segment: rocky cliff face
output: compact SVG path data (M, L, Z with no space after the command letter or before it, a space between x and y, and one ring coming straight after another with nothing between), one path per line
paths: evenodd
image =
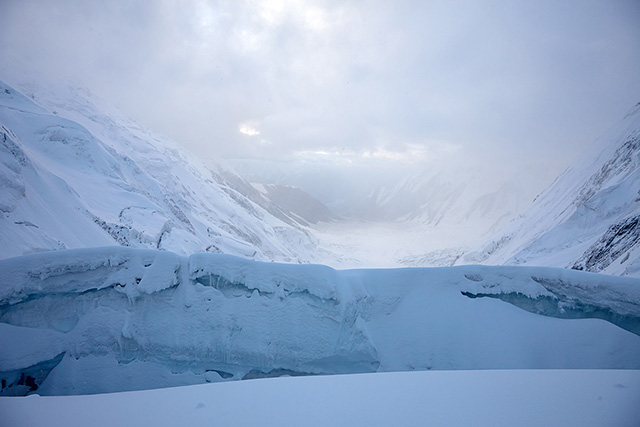
M610 266L614 261L623 256L620 260L621 265L629 260L631 251L640 243L640 215L636 215L624 219L624 220L609 227L609 228L598 241L594 243L572 267L573 269L584 270L591 272L598 272L603 270Z

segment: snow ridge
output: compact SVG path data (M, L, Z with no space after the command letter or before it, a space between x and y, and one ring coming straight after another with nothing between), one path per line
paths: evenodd
M640 277L640 241L637 229L637 219L640 212L640 106L635 106L625 118L602 137L593 148L557 179L550 187L537 197L529 208L475 250L469 252L458 260L456 264L475 263L489 264L540 265L580 269L595 272Z
M0 259L40 251L114 245L166 250L184 254L199 252L229 253L250 258L288 262L308 262L314 259L314 244L305 228L256 191L246 196L243 191L253 188L236 175L213 162L204 163L172 142L141 127L113 111L84 91L73 88L45 88L34 85L24 85L24 94L0 81L0 180L2 195L0 199L0 238L4 243L0 249Z

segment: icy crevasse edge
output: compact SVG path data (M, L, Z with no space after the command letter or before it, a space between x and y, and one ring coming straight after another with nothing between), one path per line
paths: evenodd
M169 252L113 247L34 254L0 261L0 341L0 374L5 381L0 395L34 392L53 395L121 391L269 376L440 369L569 368L640 368L640 337L594 317L592 311L579 309L596 305L624 317L626 330L637 330L640 280L547 268L466 266L449 268L339 271L321 265L293 265L257 262L226 255L198 254L186 258ZM519 300L554 299L562 294L563 304L574 301L573 322L534 315L497 300L464 296L519 295ZM23 374L32 378L31 388L19 387Z

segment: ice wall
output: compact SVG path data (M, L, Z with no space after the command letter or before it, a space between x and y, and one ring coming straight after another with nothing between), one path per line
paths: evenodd
M262 263L225 255L203 254L182 257L169 252L112 247L42 253L0 261L0 395L98 393L271 376L439 369L570 368L640 368L639 303L640 280L553 269L521 267L463 267L428 269L371 270L338 271L323 266ZM571 316L559 315L570 308ZM553 301L557 310L547 309Z

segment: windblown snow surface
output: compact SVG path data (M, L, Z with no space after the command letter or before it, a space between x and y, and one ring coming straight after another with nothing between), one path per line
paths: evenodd
M475 371L451 371L405 372L264 379L97 395L12 398L0 398L0 415L5 425L14 426L82 427L131 426L365 426L517 426L636 427L640 418L640 371L614 370L479 370Z
M547 268L507 267L455 267L451 268L337 271L324 266L263 263L226 255L200 254L184 257L168 252L117 247L39 253L0 261L0 371L3 395L68 395L125 391L263 377L423 370L530 369L640 369L640 280Z

